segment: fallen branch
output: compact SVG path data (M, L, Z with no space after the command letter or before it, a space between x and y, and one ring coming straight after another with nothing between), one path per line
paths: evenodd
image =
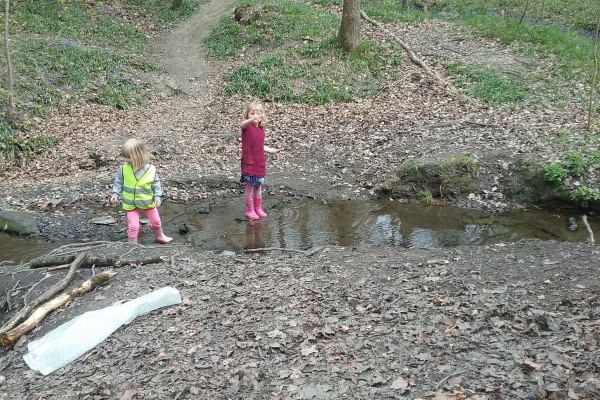
M50 299L58 293L66 288L72 279L79 266L83 264L88 257L87 253L82 253L74 259L70 265L70 269L65 277L55 285L47 290L33 302L27 305L27 304L6 323L0 328L0 335L4 335L4 333L10 330L18 324L18 323L29 315L31 311L44 302Z
M56 266L71 263L80 253L85 252L91 255L81 267L108 267L119 266L130 263L143 264L159 263L168 260L167 256L157 255L155 251L152 255L148 254L157 249L164 252L164 246L146 246L138 244L104 241L95 241L97 242L77 243L73 243L65 245L53 250L47 254L37 258L24 265L30 269L45 268L61 268Z
M109 256L105 257L89 257L82 265L83 268L95 266L96 268L105 267L118 267L128 263L145 264L151 264L164 262L166 256L150 256L146 258L131 258L125 259L121 256ZM58 265L66 264L72 261L75 257L74 255L62 255L64 256L48 257L40 259L30 262L30 268L34 269L41 268L52 267Z
M590 243L594 244L595 242L594 235L592 230L589 224L587 219L587 215L584 214L582 217L582 220L588 232L590 239Z
M292 249L273 247L269 247L271 248L260 248L246 249L245 252L248 253L261 252L272 251L293 252L300 253L304 253L304 251L302 250Z
M9 331L0 335L0 343L5 346L10 344L36 327L49 313L65 304L69 301L86 293L101 285L118 273L114 271L106 271L95 276L83 282L80 286L53 299L47 302L35 310L26 320Z
M397 36L392 33L379 22L367 16L365 12L361 10L361 17L370 23L374 25L386 33L396 41L406 52L413 63L414 63L426 71L427 74L435 79L444 87L450 91L454 95L466 99L466 97L459 92L451 83L445 80L435 71L431 69L414 53L412 49Z

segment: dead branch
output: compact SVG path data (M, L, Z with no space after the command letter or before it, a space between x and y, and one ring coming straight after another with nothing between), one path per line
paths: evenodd
M61 291L65 289L72 279L79 266L83 264L88 257L88 253L81 253L72 262L69 270L65 277L55 285L47 290L39 297L31 303L27 304L6 323L0 328L0 335L4 335L8 331L13 328L22 320L27 317L34 308L51 298Z
M107 257L89 257L87 261L81 265L84 268L90 268L93 266L97 268L106 267L119 267L128 264L134 263L138 265L143 264L149 264L160 263L166 261L165 256L150 256L146 258L142 257L126 259L116 256L113 257L109 256ZM71 262L76 256L65 256L61 258L52 258L40 260L31 264L30 268L34 269L54 266Z
M467 98L462 94L449 82L443 79L438 73L427 66L413 51L405 42L386 28L379 22L367 16L365 12L361 10L361 17L370 23L374 25L386 33L396 41L406 52L413 63L425 70L427 74L436 80L453 95L465 99Z
M35 310L26 320L9 331L0 335L0 342L3 346L7 346L36 327L49 313L62 306L69 301L86 293L101 285L118 273L114 271L106 271L85 281L81 285L76 288L64 293L57 297L47 302Z
M168 256L164 255L157 255L155 249L159 249L160 253L165 250L165 246L146 246L139 244L126 243L106 241L95 241L97 242L77 243L65 245L53 250L47 254L30 261L25 265L30 269L45 268L62 269L58 266L71 263L81 251L90 254L101 254L96 256L89 255L82 267L107 267L120 266L133 263L138 264L147 264L158 263L168 261ZM144 252L149 253L153 254L144 254Z
M246 249L245 252L248 253L260 252L275 251L289 252L304 253L304 251L303 250L293 249L281 248L275 247L272 247L268 248L260 248Z
M594 234L589 224L587 219L587 215L584 214L582 217L582 220L588 232L589 236L590 243L594 244L595 243Z

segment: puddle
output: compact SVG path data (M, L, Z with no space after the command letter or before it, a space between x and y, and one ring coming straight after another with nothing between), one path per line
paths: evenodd
M354 246L364 243L412 248L430 248L451 247L459 245L485 245L531 238L575 242L585 242L590 237L580 217L534 210L499 213L491 213L447 207L425 206L388 201L340 201L328 202L307 200L301 203L280 204L273 199L266 199L268 218L255 221L245 221L241 200L228 199L208 207L197 205L185 205L166 203L160 209L166 232L175 238L175 243L188 243L195 247L212 251L230 250L236 252L258 248L304 250L325 245ZM7 260L19 261L32 259L64 244L59 242L48 243L35 239L21 238L0 233L0 261ZM139 241L143 244L149 244L153 241L146 227ZM588 218L593 232L600 232L600 220ZM179 228L185 225L189 232L185 235L179 235ZM577 225L575 230L569 230L573 217Z
M167 213L163 210L164 219L177 226L185 223L190 230L186 239L194 246L206 249L242 251L247 248L279 248L303 250L328 244L348 247L363 243L399 246L410 248L430 248L449 247L466 244L481 245L515 241L526 238L550 239L562 241L583 242L589 238L580 218L575 219L579 227L574 231L569 230L569 216L539 211L524 211L504 213L490 213L447 207L426 207L416 204L403 204L391 201L338 201L334 202L308 201L301 204L283 205L272 203L267 219L249 222L240 220L243 216L241 202L229 200L212 206L210 213L201 213L197 208L171 205ZM594 231L600 230L600 222L588 219Z

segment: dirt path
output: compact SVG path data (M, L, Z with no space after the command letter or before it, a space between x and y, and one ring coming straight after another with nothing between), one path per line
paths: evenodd
M179 26L162 37L157 44L155 51L157 60L164 69L169 77L168 81L171 86L195 97L206 95L206 83L215 73L215 65L204 59L202 45L203 39L208 36L214 26L222 16L232 11L236 0L213 0L201 6L200 11L184 22Z

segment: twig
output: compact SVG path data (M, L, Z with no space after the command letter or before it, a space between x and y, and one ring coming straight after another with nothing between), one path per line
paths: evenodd
M47 290L38 298L30 304L25 306L6 323L0 328L0 334L3 334L12 329L36 307L40 304L48 300L61 291L65 289L72 279L79 266L84 263L88 256L88 253L82 253L71 263L71 267L66 276L62 280L52 287Z
M63 264L61 265L54 266L52 267L48 267L47 270L49 272L64 269L69 268L70 264Z
M27 304L27 297L38 285L51 276L50 274L47 274L37 282L31 286L31 287L28 291L24 296L23 299L23 303L26 304Z
M246 249L245 252L248 253L260 252L273 251L284 251L289 252L304 253L306 252L302 250L283 248L274 247L271 247L267 248L262 248Z
M414 63L426 71L428 75L429 75L438 81L445 88L449 90L452 94L462 98L467 98L459 92L451 83L445 80L421 61L411 48L406 44L398 37L385 28L381 23L368 17L365 12L361 10L361 17L370 23L376 26L394 39L406 52L413 63Z
M594 235L592 230L588 222L586 213L582 217L582 219L583 223L587 230L590 238L590 243L594 244L595 242Z
M306 251L305 255L308 257L310 257L321 251L326 247L324 246L319 246L317 247L316 247Z
M435 387L435 389L437 389L445 382L449 379L455 376L460 375L466 372L468 372L468 370L459 370L447 376L440 381Z

